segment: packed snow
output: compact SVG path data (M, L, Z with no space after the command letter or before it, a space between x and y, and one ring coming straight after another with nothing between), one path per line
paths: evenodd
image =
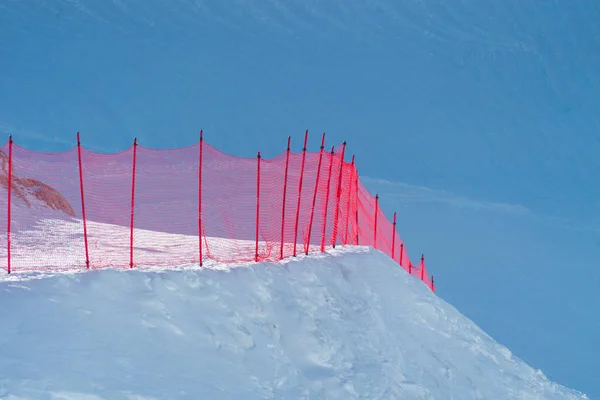
M20 272L0 277L0 399L22 399L121 399L136 400L171 399L380 399L587 399L584 395L549 381L542 372L527 365L498 343L382 253L363 247L345 247L273 263L256 263L240 265L209 264L205 269L192 265L169 268L105 269L77 272Z

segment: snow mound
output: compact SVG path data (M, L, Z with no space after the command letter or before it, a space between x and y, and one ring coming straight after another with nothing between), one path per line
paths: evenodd
M548 381L541 372L529 367L383 254L375 250L351 247L274 263L264 263L199 269L195 268L120 270L106 269L79 273L47 274L13 274L0 278L0 399L131 399L450 399L584 399L588 397Z

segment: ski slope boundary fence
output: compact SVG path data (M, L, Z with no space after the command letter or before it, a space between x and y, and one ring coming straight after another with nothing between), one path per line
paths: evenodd
M92 152L83 147L77 133L77 145L70 150L56 153L40 153L22 148L10 138L0 149L1 172L0 177L0 223L7 228L0 236L0 255L6 271L39 271L113 267L162 266L197 264L201 266L210 260L226 263L273 261L343 245L371 246L387 254L408 272L434 290L433 278L427 273L423 257L416 265L410 259L405 245L396 229L396 214L390 222L380 209L378 196L372 196L361 182L354 160L345 161L345 143L326 150L323 135L320 150L313 152L306 149L308 132L305 133L303 151L296 153L291 151L289 137L287 150L272 159L235 157L221 152L209 145L202 135L196 144L184 148L160 150L143 147L135 141L128 150L112 154Z

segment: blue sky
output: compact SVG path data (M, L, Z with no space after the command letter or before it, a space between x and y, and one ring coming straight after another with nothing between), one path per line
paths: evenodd
M23 146L40 151L62 151L75 145L75 131L81 131L85 147L107 153L127 148L136 136L145 147L179 147L196 142L201 128L212 145L233 155L254 156L259 149L267 158L284 150L288 134L299 151L304 130L310 129L310 146L316 150L323 130L330 145L348 140L348 152L356 154L359 170L371 191L382 194L382 205L389 215L398 210L400 231L413 257L425 251L430 270L436 275L439 294L519 356L557 381L600 399L600 384L593 373L600 370L600 324L596 315L600 300L600 184L600 105L600 4L590 1L459 1L452 3L428 0L418 2L284 0L256 1L126 0L114 1L0 1L0 130Z

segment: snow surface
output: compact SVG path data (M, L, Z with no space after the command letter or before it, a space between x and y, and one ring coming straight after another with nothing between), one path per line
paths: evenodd
M186 267L127 270L105 269L76 273L17 273L0 277L0 399L126 399L130 400L175 399L587 399L584 395L548 381L542 372L525 364L379 251L360 247L349 247L278 262L234 265L211 264L208 268Z

